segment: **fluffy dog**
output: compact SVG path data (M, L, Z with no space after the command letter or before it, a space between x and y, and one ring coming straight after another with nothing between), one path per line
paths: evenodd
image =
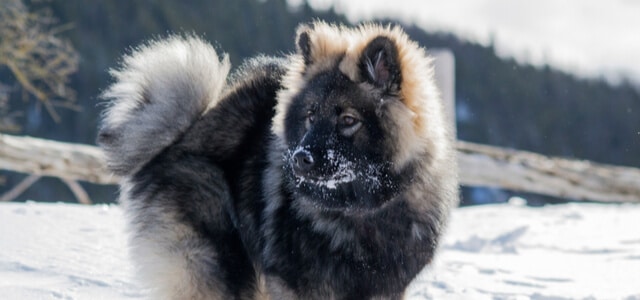
M123 177L120 199L127 213L131 230L132 256L148 286L154 289L155 298L182 299L342 299L401 298L408 284L433 257L451 206L457 202L457 177L453 143L444 120L442 104L434 82L430 57L399 29L368 24L350 28L318 22L298 28L296 40L297 53L283 58L260 57L249 60L227 80L229 65L225 56L221 60L209 45L195 37L174 37L146 44L125 57L119 69L112 71L115 81L102 95L111 103L105 113L98 139L105 152L110 170Z

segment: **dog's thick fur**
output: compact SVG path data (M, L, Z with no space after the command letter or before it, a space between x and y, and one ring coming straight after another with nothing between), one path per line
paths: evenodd
M452 137L448 133L428 56L398 28L364 25L352 29L317 22L299 27L296 40L297 54L282 58L259 57L248 61L227 79L229 65L225 56L221 60L209 45L195 37L174 37L146 44L125 57L120 68L112 72L116 82L103 94L110 104L105 113L98 140L106 154L110 170L123 177L120 200L125 207L131 230L132 257L147 285L154 290L154 299L399 299L410 282L432 258L452 205L457 201L457 179Z

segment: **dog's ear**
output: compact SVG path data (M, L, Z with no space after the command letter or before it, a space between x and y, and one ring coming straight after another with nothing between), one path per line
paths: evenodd
M311 24L305 24L298 27L297 32L296 43L296 47L297 53L303 57L306 67L312 63L311 42L310 33L313 29Z
M384 36L379 36L372 40L364 49L361 55L359 63L360 75L366 81L381 89L386 93L396 93L400 90L401 76L401 67L399 62L398 51L394 41Z

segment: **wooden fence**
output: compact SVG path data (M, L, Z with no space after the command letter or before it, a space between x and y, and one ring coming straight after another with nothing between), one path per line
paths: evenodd
M631 202L640 203L640 169L599 164L588 161L549 157L529 152L512 150L460 141L457 145L461 184L469 186L483 186L496 187L516 191L529 192L571 199L607 202ZM32 174L32 178L39 176L53 176L63 179L81 201L88 202L88 197L79 190L74 190L74 182L79 180L100 184L116 184L120 179L106 171L102 152L96 146L65 143L29 137L0 134L0 169Z

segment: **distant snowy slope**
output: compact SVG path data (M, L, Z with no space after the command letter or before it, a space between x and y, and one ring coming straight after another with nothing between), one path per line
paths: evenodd
M640 300L640 205L617 205L575 204L537 208L530 208L512 204L461 208L454 210L450 227L433 266L425 270L412 286L406 298L413 299L633 299ZM133 280L133 268L127 256L123 216L119 206L84 206L65 204L34 204L0 203L0 299L141 299L145 293Z

